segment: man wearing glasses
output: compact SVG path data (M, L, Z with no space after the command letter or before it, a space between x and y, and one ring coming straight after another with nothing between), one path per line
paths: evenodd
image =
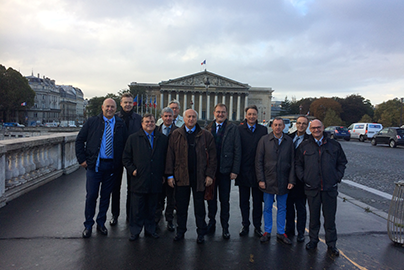
M346 167L347 161L345 154L340 144L335 140L328 139L324 132L324 127L321 121L316 119L312 121L310 126L311 136L300 144L296 157L296 173L299 180L303 181L308 202L310 214L309 231L310 242L306 246L306 250L313 250L317 248L317 244L319 240L318 236L320 228L320 209L322 208L324 218L325 238L329 254L335 256L339 256L339 250L336 248L337 234L335 222L335 218L337 207L338 183L341 182Z

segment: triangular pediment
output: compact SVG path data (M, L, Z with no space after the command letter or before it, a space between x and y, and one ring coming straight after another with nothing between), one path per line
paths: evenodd
M209 82L209 87L218 88L233 88L248 89L251 87L247 84L244 84L230 79L205 70L205 71L200 72L193 74L181 77L175 79L171 79L167 81L163 81L159 83L161 87L168 86L178 86L199 87L205 87L208 80Z

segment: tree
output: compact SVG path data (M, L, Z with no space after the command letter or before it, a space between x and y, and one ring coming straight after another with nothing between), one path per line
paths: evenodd
M370 123L372 122L372 118L367 114L363 115L362 118L357 122L364 123Z
M331 98L320 97L322 98L316 100L311 103L310 108L310 114L315 116L317 118L322 121L325 117L327 110L331 109L332 110L336 113L338 117L339 117L342 111L341 106L341 104L335 100Z
M386 127L391 126L399 126L400 124L400 117L401 103L399 99L395 97L395 99L384 102L376 107L374 119L381 124Z
M301 114L306 115L309 111L311 103L315 100L316 100L316 98L312 98L311 97L307 98L303 98L300 100L295 102L291 102L290 106L290 110L289 114Z
M24 111L34 105L34 99L36 94L29 85L29 84L26 78L22 76L19 72L11 68L6 69L4 66L0 65L0 109L3 113L3 121L8 123L10 116L11 111L17 111L17 122L23 122L25 121L20 121L18 111Z
M103 97L94 97L89 100L87 108L88 114L89 117L98 115L103 112L102 111L101 107L103 103L103 102L106 98L110 98L114 99L117 104L117 111L119 110L120 106L120 97L114 94L110 93Z
M339 98L335 98L341 105L342 110L341 115L341 119L347 123L347 125L357 122L366 114L371 117L373 116L374 112L373 106L369 100L357 94L353 94L348 96L344 99Z
M287 97L288 96L285 96L285 100L281 102L281 108L280 115L288 115L290 112L290 102Z
M325 116L323 121L323 125L326 127L331 126L340 126L344 125L344 123L334 110L330 109L328 109Z

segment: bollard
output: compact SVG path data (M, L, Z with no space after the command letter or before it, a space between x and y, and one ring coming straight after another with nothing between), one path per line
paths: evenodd
M388 215L387 228L389 237L394 243L399 244L404 244L404 181L400 180L394 184L396 185L390 205Z

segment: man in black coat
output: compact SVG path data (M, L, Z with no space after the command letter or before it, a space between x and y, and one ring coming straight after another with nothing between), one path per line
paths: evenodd
M318 236L320 228L320 218L321 208L324 216L325 239L328 247L328 251L331 255L338 256L340 251L336 248L337 234L335 220L337 206L338 184L342 179L346 167L347 161L345 154L340 144L336 140L328 139L324 131L324 127L321 121L316 119L310 122L311 137L300 144L296 158L296 175L305 185L305 193L307 197L310 213L309 233L310 241L306 246L306 249L313 250L317 248L317 244L319 240Z
M219 193L220 207L220 217L222 228L222 235L225 240L230 238L229 228L230 206L230 200L231 180L235 180L240 171L241 153L241 148L240 137L238 129L233 123L228 122L227 117L227 105L219 103L215 106L214 110L215 120L208 125L206 129L211 132L215 140L217 159L217 169L216 173L214 198L212 200L208 200L208 214L209 220L208 229L208 233L214 233L216 221L215 218L217 211L217 198Z
M131 235L129 240L133 241L138 239L141 232L144 226L145 232L145 236L150 236L157 239L159 236L156 232L156 225L154 218L159 194L162 190L166 156L168 143L168 138L159 132L155 132L155 117L151 114L145 114L142 120L142 129L128 138L123 155L123 163L128 172L131 176L130 180L131 194L131 202L129 223L129 227Z
M175 225L173 224L175 204L174 192L174 188L170 187L166 180L163 185L163 189L159 196L158 204L156 209L156 213L155 220L157 226L162 216L163 209L165 208L165 218L167 222L167 229L172 232L175 230ZM161 112L161 118L163 121L162 125L156 127L156 130L169 138L174 130L178 128L177 126L173 124L173 119L174 111L169 107L165 107ZM165 198L167 198L167 204L166 209L165 206Z
M285 232L289 238L295 234L295 228L297 228L298 235L296 240L299 242L304 242L304 235L307 215L306 210L306 196L304 192L304 187L303 182L299 181L295 181L297 182L293 189L290 190L287 200L286 217L286 223ZM289 135L293 140L295 151L301 143L310 136L306 132L308 125L309 119L305 116L299 116L296 121L296 126L297 130ZM295 209L296 207L297 218L296 227L295 224Z
M119 171L122 167L122 158L123 150L127 137L127 132L124 122L119 118L114 116L116 109L116 104L113 99L107 98L102 105L102 109L103 113L97 116L89 118L81 129L76 139L76 154L79 164L87 170L86 175L86 194L84 230L82 234L83 238L89 238L92 233L93 220L99 191L101 185L99 208L99 212L97 218L97 230L104 235L108 234L105 224L109 201L115 179Z
M128 132L128 136L137 132L141 129L141 116L136 113L133 109L133 105L134 99L130 93L126 93L121 96L121 103L122 111L119 111L116 115L123 120L127 128ZM117 175L117 176L112 193L111 200L111 208L112 218L110 221L110 225L113 226L117 224L118 219L120 212L120 205L121 189L123 170L123 166ZM130 175L127 174L127 190L126 211L127 221L129 217L130 201Z
M254 231L257 236L261 237L263 233L261 232L262 209L263 194L258 186L255 169L255 162L256 150L258 143L262 136L266 135L268 133L268 129L257 122L258 114L258 108L254 105L250 105L245 109L246 115L245 121L238 126L241 140L241 146L242 150L240 171L234 183L239 187L239 202L242 218L242 227L240 231L240 236L248 235L250 222L249 218L250 212L250 191L252 195L253 205L252 219L255 229Z

